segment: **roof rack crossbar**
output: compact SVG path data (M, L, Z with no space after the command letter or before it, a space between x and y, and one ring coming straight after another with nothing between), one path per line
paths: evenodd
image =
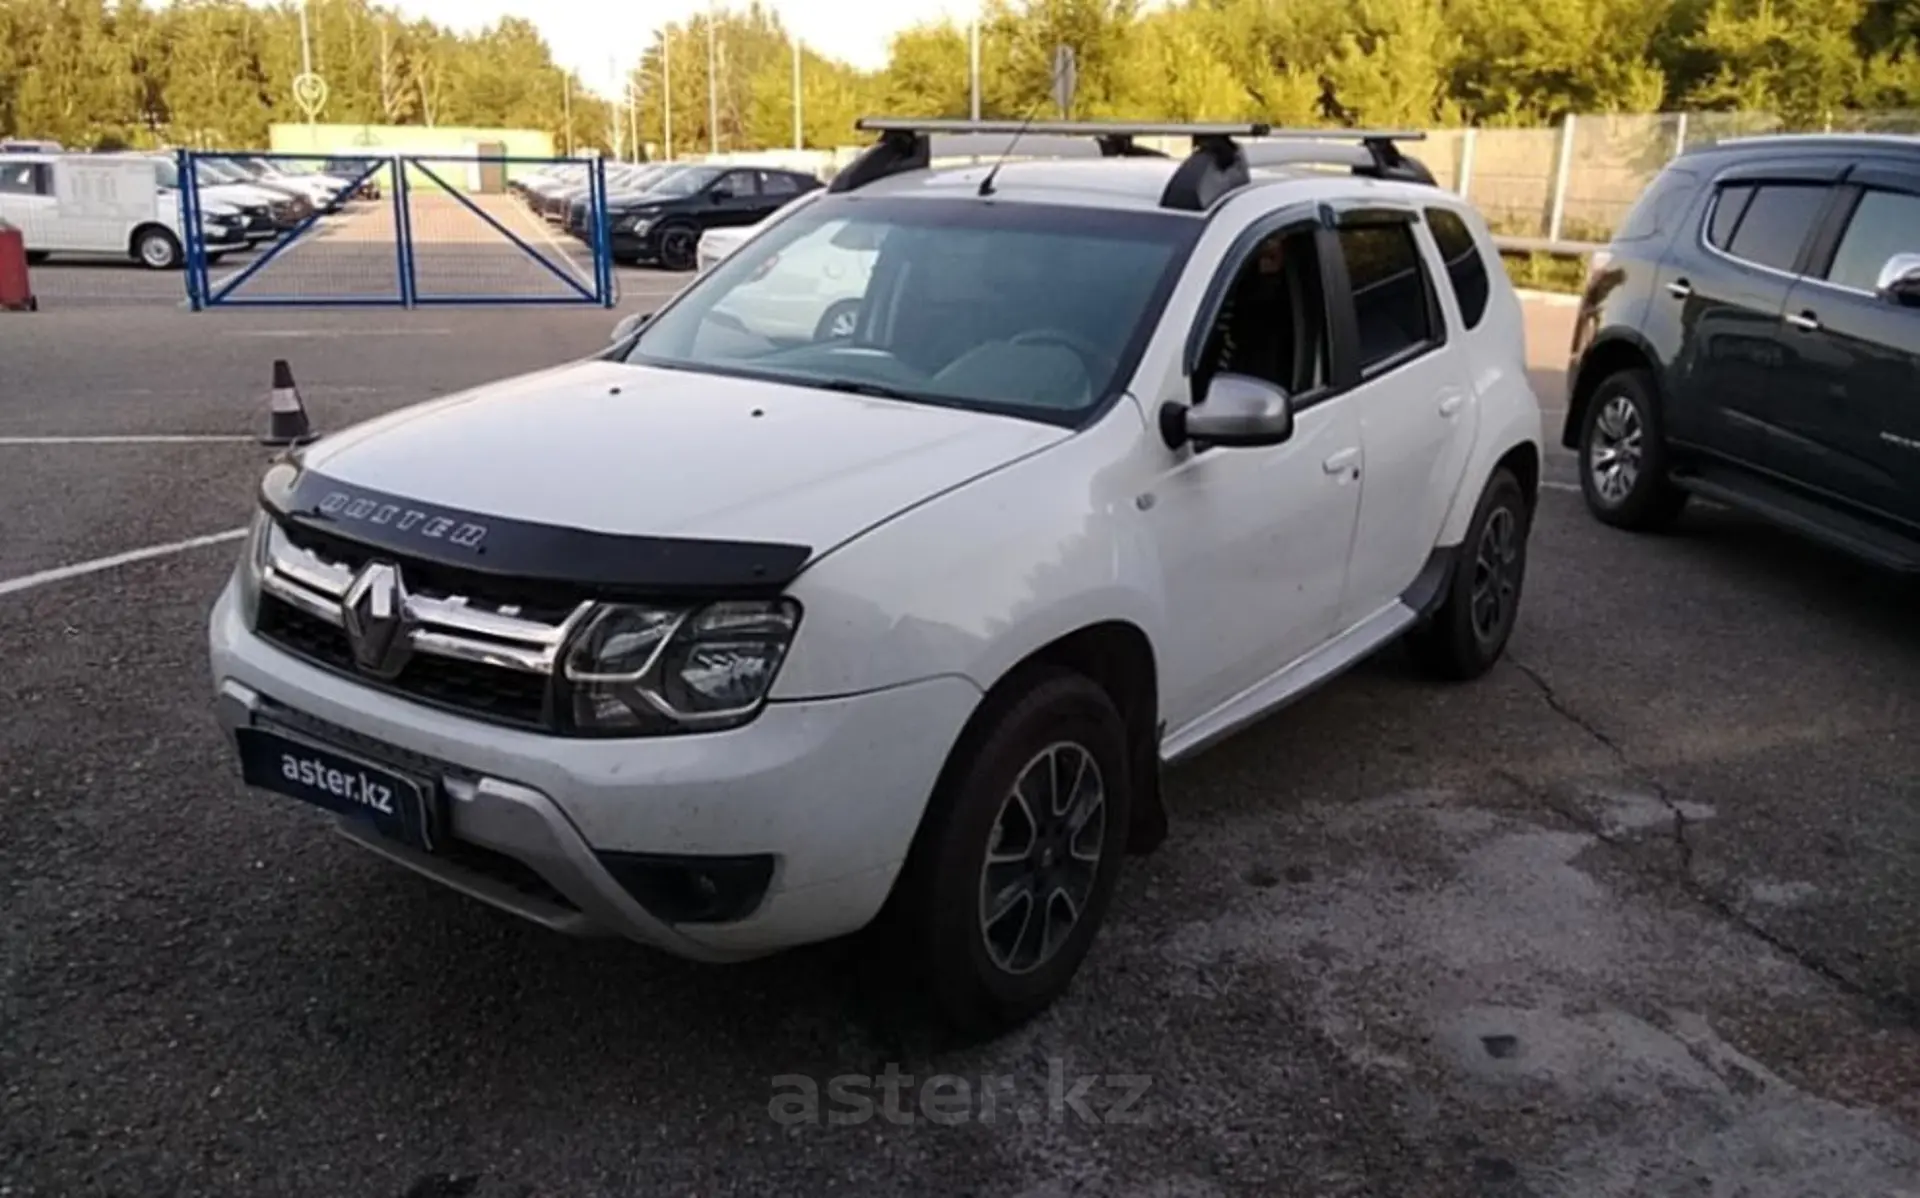
M850 192L886 176L927 169L934 158L1001 158L1167 157L1163 152L1136 144L1137 137L1187 137L1194 147L1161 194L1161 207L1203 212L1225 194L1249 181L1249 157L1237 139L1253 139L1253 150L1262 164L1290 162L1351 166L1355 174L1433 184L1434 178L1421 163L1400 153L1397 142L1423 140L1426 133L1414 130L1277 129L1263 122L977 121L964 119L863 117L855 122L858 129L880 134L878 141L834 177L829 191ZM1360 142L1344 152L1320 146L1322 142Z

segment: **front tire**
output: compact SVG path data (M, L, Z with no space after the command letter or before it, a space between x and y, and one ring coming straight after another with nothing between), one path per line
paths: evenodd
M134 242L133 251L136 260L149 269L158 270L169 270L177 268L183 259L180 244L170 231L159 228L147 228L139 233Z
M1002 1032L1033 1017L1064 994L1085 957L1110 903L1130 825L1132 786L1124 722L1106 693L1082 675L1043 666L1008 681L963 738L939 783L899 881L899 948L917 963L928 993L955 1029L969 1035Z
M1617 372L1601 381L1587 405L1582 424L1578 456L1583 495L1590 512L1603 523L1628 530L1656 530L1669 526L1686 506L1687 494L1668 481L1669 458L1660 426L1654 381L1646 371L1635 369Z
M1531 512L1523 489L1514 474L1503 467L1496 471L1483 494L1453 568L1444 600L1427 623L1409 641L1417 661L1432 674L1453 681L1467 681L1484 675L1502 655L1516 623L1525 578L1526 554L1531 528Z
M681 272L693 270L697 263L698 230L686 225L674 225L660 231L658 235L660 265L669 270Z

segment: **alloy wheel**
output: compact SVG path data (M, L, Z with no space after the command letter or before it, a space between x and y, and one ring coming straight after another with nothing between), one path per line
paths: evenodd
M1488 515L1476 548L1469 611L1474 634L1484 644L1493 643L1506 629L1516 613L1521 574L1521 553L1522 537L1518 516L1511 507L1499 506Z
M979 922L988 953L996 967L1014 975L1033 972L1055 957L1078 924L1090 901L1106 843L1106 789L1099 765L1085 746L1060 741L1039 752L1019 773L996 818L979 884Z
M1631 494L1638 480L1642 461L1644 427L1638 407L1628 395L1614 395L1606 400L1596 418L1589 453L1589 469L1595 493L1609 506L1618 506Z

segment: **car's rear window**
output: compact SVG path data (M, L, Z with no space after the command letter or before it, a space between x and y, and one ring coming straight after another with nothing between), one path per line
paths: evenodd
M1620 223L1613 236L1614 243L1629 243L1648 240L1669 234L1677 227L1700 179L1693 171L1669 166L1660 173L1642 193Z

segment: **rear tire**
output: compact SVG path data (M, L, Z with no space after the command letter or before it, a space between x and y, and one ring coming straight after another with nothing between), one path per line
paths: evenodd
M1002 685L956 748L935 791L896 889L891 931L903 958L916 963L927 994L955 1030L967 1035L994 1034L1029 1020L1064 994L1087 954L1112 898L1130 827L1132 783L1124 722L1103 689L1079 674L1038 666Z
M1485 489L1454 564L1444 599L1427 623L1408 639L1415 659L1432 674L1451 681L1467 681L1485 674L1503 653L1516 622L1524 584L1531 515L1521 484L1508 469L1497 470Z
M1669 481L1670 460L1661 427L1654 380L1646 370L1628 369L1610 375L1598 384L1584 411L1578 453L1582 492L1590 512L1603 523L1623 529L1649 531L1669 527L1687 503L1688 495Z

